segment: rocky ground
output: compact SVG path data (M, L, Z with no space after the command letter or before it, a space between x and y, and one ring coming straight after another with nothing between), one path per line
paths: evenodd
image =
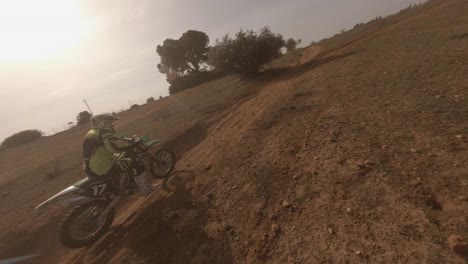
M458 0L433 2L408 15L376 27L333 48L324 41L323 46L305 49L298 56L296 65L267 72L255 82L255 89L231 105L193 123L191 128L177 138L192 147L181 150L176 172L165 190L147 199L139 199L122 206L121 214L109 233L91 247L80 250L65 250L50 238L53 223L40 228L35 239L28 240L33 244L51 240L35 262L102 263L466 263L468 256L468 105L467 101L468 83L466 76L468 72L468 1ZM27 252L16 247L9 252L22 253Z

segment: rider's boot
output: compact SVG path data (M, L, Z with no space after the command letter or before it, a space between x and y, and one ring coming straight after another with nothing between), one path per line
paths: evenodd
M143 173L139 175L134 177L134 180L137 185L139 189L139 193L145 196L146 195L150 194L154 189L155 191L155 187L151 185L146 176L145 172L143 172Z

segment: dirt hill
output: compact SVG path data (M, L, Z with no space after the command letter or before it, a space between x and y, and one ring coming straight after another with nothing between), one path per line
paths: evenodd
M56 219L62 213L31 213L31 209L39 202L82 177L80 163L81 139L87 128L76 128L26 147L0 152L1 179L0 192L10 192L0 199L2 235L2 258L35 253L41 255L33 260L38 263L387 263L465 263L467 259L468 223L468 105L466 97L468 93L468 2L463 0L435 1L388 18L376 20L313 46L285 56L272 65L276 67L254 80L243 80L231 75L122 114L119 130L167 139L179 155L177 170L167 189L147 199L135 199L123 205L111 231L91 247L79 250L63 249L55 237ZM463 242L453 243L457 235ZM5 243L14 237L16 243Z

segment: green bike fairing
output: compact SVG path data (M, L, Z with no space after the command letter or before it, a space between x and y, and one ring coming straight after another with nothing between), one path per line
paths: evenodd
M146 146L151 148L152 147L163 142L164 141L158 140L152 140L147 137L141 136L138 137ZM126 138L126 135L122 135L124 134L120 135L119 134L119 138Z

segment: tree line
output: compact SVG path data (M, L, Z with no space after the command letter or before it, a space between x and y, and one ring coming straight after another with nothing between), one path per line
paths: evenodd
M281 56L283 47L288 52L295 50L302 40L290 38L285 40L281 34L273 33L269 27L263 27L258 32L251 30L241 30L232 37L227 34L210 46L209 36L205 32L194 30L188 30L178 39L166 39L162 44L157 46L156 51L162 61L158 65L159 72L165 74L169 85L169 93L173 94L221 76L227 73L236 73L248 77L255 76L260 72L261 66ZM0 145L0 149L15 147L41 139L45 133L37 129L29 129L14 134L4 139ZM92 114L87 111L81 111L76 117L76 126L81 126L89 123ZM147 103L152 103L155 99L151 97L147 99ZM137 107L139 105L133 105L132 109ZM70 121L69 126L74 124Z
M38 129L27 129L29 130L24 130L16 133L4 139L0 144L0 150L4 150L10 148L16 147L36 141L44 137L44 132ZM75 123L77 128L84 125L89 125L93 113L86 111L80 111L76 116L76 123L72 122L67 122L71 129ZM156 101L154 97L149 97L146 101L147 105L148 104ZM140 105L134 104L129 110L136 108ZM160 99L163 97L161 96L158 98Z
M281 34L277 34L272 32L269 27L263 27L258 32L251 30L241 30L232 37L227 34L220 39L216 40L213 46L209 46L209 36L202 31L188 30L179 39L166 39L162 44L156 47L156 51L159 56L161 61L157 66L160 72L166 75L166 80L170 83L169 93L173 94L186 89L218 77L226 73L236 73L247 77L257 75L263 65L277 58L282 55L281 49L285 48L288 52L295 50L301 42L301 39L296 40L292 38L285 40Z
M4 139L0 144L0 150L4 150L4 149L16 147L36 141L44 137L44 132L38 129L27 129L29 130L24 130L16 133ZM89 124L92 114L87 111L83 111L78 113L76 117L76 125L81 126L85 124ZM72 124L73 122L68 123Z

